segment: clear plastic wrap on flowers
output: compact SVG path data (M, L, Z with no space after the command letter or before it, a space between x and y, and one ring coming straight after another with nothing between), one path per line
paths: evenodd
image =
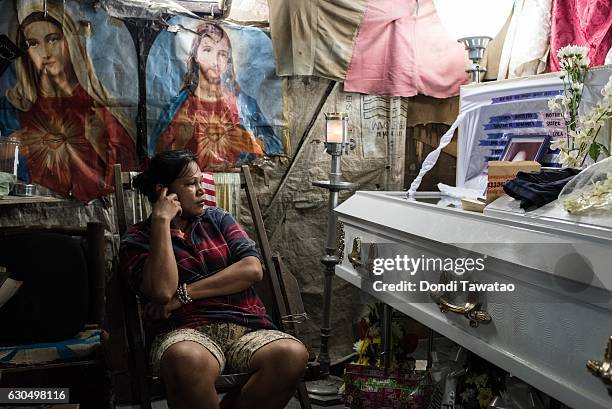
M559 203L563 205L564 209L571 214L602 213L608 213L612 214L612 156L608 158L592 165L584 170L565 186L559 195Z

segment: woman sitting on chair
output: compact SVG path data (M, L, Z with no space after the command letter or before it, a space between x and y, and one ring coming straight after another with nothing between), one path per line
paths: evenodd
M252 288L253 284L262 279L262 268L254 243L229 213L221 209L204 205L204 191L201 184L202 174L194 155L188 151L165 151L152 158L149 168L134 180L134 186L152 202L153 208L150 218L129 228L121 242L120 260L122 272L126 274L132 289L148 301L144 309L147 336L152 342L150 355L153 373L161 376L166 386L169 408L284 408L296 389L307 363L308 354L303 344L292 336L276 330L261 301ZM219 405L214 382L227 365L232 372L249 372L251 376L238 395L228 396Z

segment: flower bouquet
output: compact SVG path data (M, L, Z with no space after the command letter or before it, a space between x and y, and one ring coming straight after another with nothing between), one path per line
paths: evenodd
M376 308L369 306L367 315L360 320L358 326L359 340L352 346L357 354L357 359L356 363L359 365L381 366L382 342L379 313ZM418 344L418 338L416 334L410 333L408 329L396 321L391 324L392 335L391 339L393 354L390 361L392 368L407 369L413 368L415 362L411 355L416 349Z
M612 157L609 157L588 167L578 175L564 187L559 196L559 200L563 205L564 209L571 214L576 215L581 215L587 213L594 213L612 215Z
M368 314L360 320L358 327L360 339L355 343L354 348L357 354L357 362L346 366L344 378L344 400L347 407L354 409L382 409L386 408L401 409L424 409L428 408L433 386L427 371L415 369L415 361L411 356L418 344L418 337L396 322L392 322L392 354L390 368L381 368L382 341L379 316L376 308L369 307Z
M560 161L565 167L582 168L589 157L594 163L602 156L610 156L609 149L597 139L601 129L612 116L612 75L601 91L603 98L589 110L580 115L579 109L583 94L584 84L589 72L589 59L585 56L589 48L569 45L558 50L557 54L559 57L562 70L560 78L564 81L564 93L548 100L548 107L553 112L560 112L565 119L566 137L554 140L551 144L551 149L558 149L560 154Z

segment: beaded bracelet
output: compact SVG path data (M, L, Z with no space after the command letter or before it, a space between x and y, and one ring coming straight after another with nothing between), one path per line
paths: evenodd
M193 300L188 294L187 289L187 285L188 284L184 283L177 287L176 294L179 301L184 305L188 304L193 302Z

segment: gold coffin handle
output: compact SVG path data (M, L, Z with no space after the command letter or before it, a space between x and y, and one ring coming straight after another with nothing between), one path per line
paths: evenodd
M485 310L481 309L482 304L478 300L478 294L474 292L469 292L467 302L462 306L453 304L447 300L443 292L432 292L430 295L438 305L442 313L451 312L463 315L465 317L469 320L469 325L474 328L478 327L480 323L487 323L491 321L491 315ZM440 283L446 284L448 281L446 274L442 274L440 278Z
M353 240L352 249L351 253L347 257L349 261L352 265L354 270L363 265L361 258L361 253L362 243L360 237L355 237Z
M602 379L602 381L608 385L608 392L612 395L612 337L610 337L607 346L605 354L603 361L587 360L587 368L591 371L593 375L598 377Z
M376 243L371 243L369 247L367 261L365 266L366 270L369 274L373 274L374 264L374 260L378 258L378 247Z
M491 315L486 311L481 309L481 304L468 302L461 306L455 305L446 300L442 295L436 300L441 312L445 313L449 311L460 314L466 317L469 321L470 326L474 328L478 327L480 323L487 323L491 321Z

